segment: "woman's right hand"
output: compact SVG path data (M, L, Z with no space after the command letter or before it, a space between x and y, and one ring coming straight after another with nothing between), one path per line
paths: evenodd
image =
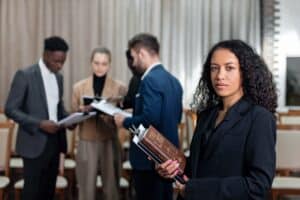
M159 175L165 178L174 178L177 174L181 174L182 173L180 169L179 168L179 162L176 160L167 160L167 161L161 164L156 165L156 169Z
M156 169L159 175L165 178L168 178L173 179L176 175L184 173L180 170L179 166L179 162L176 160L167 160L167 161L161 164L156 165ZM182 184L177 181L175 182L175 186L178 190L181 196L184 197L185 195L185 184ZM183 178L185 182L188 182L189 178L185 175L183 175Z

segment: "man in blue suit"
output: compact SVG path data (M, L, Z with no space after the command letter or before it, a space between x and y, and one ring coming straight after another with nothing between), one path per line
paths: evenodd
M175 145L178 146L178 135L177 126L181 119L182 109L182 88L179 82L175 77L165 70L163 66L160 62L159 53L159 44L156 38L149 34L142 33L135 36L129 41L128 46L134 59L133 66L139 73L143 74L138 92L136 95L133 117L128 117L126 118L119 114L115 115L115 121L118 126L128 128L133 126L138 127L141 123L145 127L153 126L169 140ZM133 181L136 193L137 200L145 199L154 200L172 200L172 183L159 177L154 168L154 163L148 160L147 157L135 144L131 143L130 151L129 155L131 164L133 169Z

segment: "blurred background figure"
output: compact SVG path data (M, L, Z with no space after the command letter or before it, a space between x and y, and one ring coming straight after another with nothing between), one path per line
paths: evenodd
M19 124L16 146L16 152L22 157L24 165L24 188L22 194L22 199L31 200L35 200L46 199L53 200L58 172L59 166L59 157L60 153L66 153L66 139L65 130L55 123L68 115L65 110L63 102L63 77L59 72L62 68L67 57L68 45L65 40L57 36L49 37L44 40L44 50L43 55L39 62L27 68L17 71L14 77L5 107L5 112L7 116L15 121Z
M150 34L142 33L134 36L127 44L133 58L133 68L138 74L142 74L141 80L138 92L135 96L135 102L133 116L127 118L119 114L115 114L115 123L120 127L130 128L134 126L137 127L141 124L147 128L152 125L169 140L178 147L178 131L177 126L181 120L182 108L182 88L178 80L166 70L160 62L159 51L159 44L157 38ZM129 153L130 162L132 166L132 178L137 200L171 200L173 192L171 181L163 179L156 173L154 163L148 160L146 155L133 143L131 142Z
M132 58L129 48L126 52L127 65L131 71L132 73L132 77L130 80L128 88L128 91L120 105L121 108L123 109L134 108L135 102L135 95L137 94L139 87L141 79L142 74L137 71L133 65L133 56Z
M79 200L94 200L95 198L97 173L99 168L101 173L103 188L103 200L119 200L119 192L120 162L120 148L118 138L118 132L112 117L103 114L99 114L95 117L87 120L80 124L79 125L79 138L78 151L76 157L76 173L79 189ZM126 90L121 84L111 78L107 74L111 67L111 53L107 48L103 47L94 49L91 56L92 75L76 83L73 88L72 103L72 107L73 111L89 111L90 109L89 105L84 105L83 97L86 96L104 98L112 98L125 95Z

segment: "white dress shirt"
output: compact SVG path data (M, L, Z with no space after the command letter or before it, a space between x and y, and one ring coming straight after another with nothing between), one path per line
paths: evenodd
M47 106L48 110L49 120L51 120L55 122L57 122L57 108L59 100L59 90L57 80L55 74L48 69L42 59L40 59L39 62L39 66L41 71L46 97Z

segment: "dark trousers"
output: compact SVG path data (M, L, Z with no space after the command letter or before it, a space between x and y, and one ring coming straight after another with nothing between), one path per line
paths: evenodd
M53 200L55 192L56 180L58 174L59 160L59 154L58 141L57 137L50 138L49 137L45 148L43 152L39 157L32 159L27 158L23 158L24 166L24 186L22 194L22 200Z
M172 200L173 190L171 181L163 179L153 170L133 170L132 174L133 182L136 194L136 200Z

